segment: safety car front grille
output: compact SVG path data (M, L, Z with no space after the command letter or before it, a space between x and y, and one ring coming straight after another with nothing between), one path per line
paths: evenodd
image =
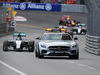
M49 50L54 51L66 51L70 49L70 47L68 46L51 46L50 45Z

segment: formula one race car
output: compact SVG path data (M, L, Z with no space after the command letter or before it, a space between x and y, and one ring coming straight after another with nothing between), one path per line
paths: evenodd
M13 39L7 40L3 42L3 51L26 51L33 52L34 50L34 41L28 41L26 38L26 34L24 33L19 33L21 32L17 33L14 33L13 35Z
M83 26L86 24L78 24L78 27L74 27L73 29L70 30L74 33L73 34L85 35L87 31L87 29Z
M60 27L55 27L46 29L46 31L53 32L58 32L65 33L69 33L72 37L73 39L73 32L72 31L68 31L67 28L67 26L58 26Z
M61 17L63 18L60 20L59 19L59 24L67 26L79 26L77 24L81 22L76 22L75 20L71 19L69 15L65 15Z

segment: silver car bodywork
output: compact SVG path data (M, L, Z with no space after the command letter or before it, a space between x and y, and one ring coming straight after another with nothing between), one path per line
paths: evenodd
M79 52L79 48L77 43L73 40L69 34L65 33L45 33L42 37L36 44L36 50L35 48L36 52L36 57L39 57L40 58L44 56L68 56L72 58L73 57L74 59L74 56L77 60L78 58ZM43 36L48 35L50 34L59 35L61 34L62 36L62 34L67 35L70 37L70 40L62 40L56 39L58 40L52 39L54 40L47 40L49 39L45 40L47 39ZM46 39L43 39L44 38Z

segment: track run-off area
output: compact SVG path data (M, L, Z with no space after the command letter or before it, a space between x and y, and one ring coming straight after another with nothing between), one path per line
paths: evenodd
M100 56L99 56L92 54L88 53L85 49L85 35L74 35L74 37L78 37L78 40L76 41L79 45L79 59L77 60L73 59L69 59L66 57L46 57L42 59L39 59L35 57L35 52L29 52L13 51L3 52L2 45L5 40L13 38L13 35L11 34L7 35L4 35L0 37L0 75L100 75ZM84 13L73 13L61 12L57 12L39 11L17 11L17 16L22 16L28 19L26 20L28 21L18 22L17 23L15 31L22 32L26 33L27 34L27 38L28 40L32 40L36 41L35 37L36 38L40 36L44 33L46 28L51 28L59 25L58 22L59 18L60 20L63 15L71 15L71 18L77 20L75 21L80 21L81 23L85 23L87 26L87 20L88 14ZM72 27L67 28L70 30L71 28Z

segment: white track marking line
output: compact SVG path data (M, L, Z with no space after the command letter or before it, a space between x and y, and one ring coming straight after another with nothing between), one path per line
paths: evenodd
M67 61L70 63L75 64L76 62L71 61Z
M72 61L67 61L68 63L75 64L79 66L88 68L94 70L99 70L95 68L84 64L79 63Z
M78 64L76 65L83 66L88 66L83 64Z
M99 70L93 67L88 66L88 68L95 70Z
M21 75L26 75L26 74L14 68L0 60L0 63L5 66L18 73Z

